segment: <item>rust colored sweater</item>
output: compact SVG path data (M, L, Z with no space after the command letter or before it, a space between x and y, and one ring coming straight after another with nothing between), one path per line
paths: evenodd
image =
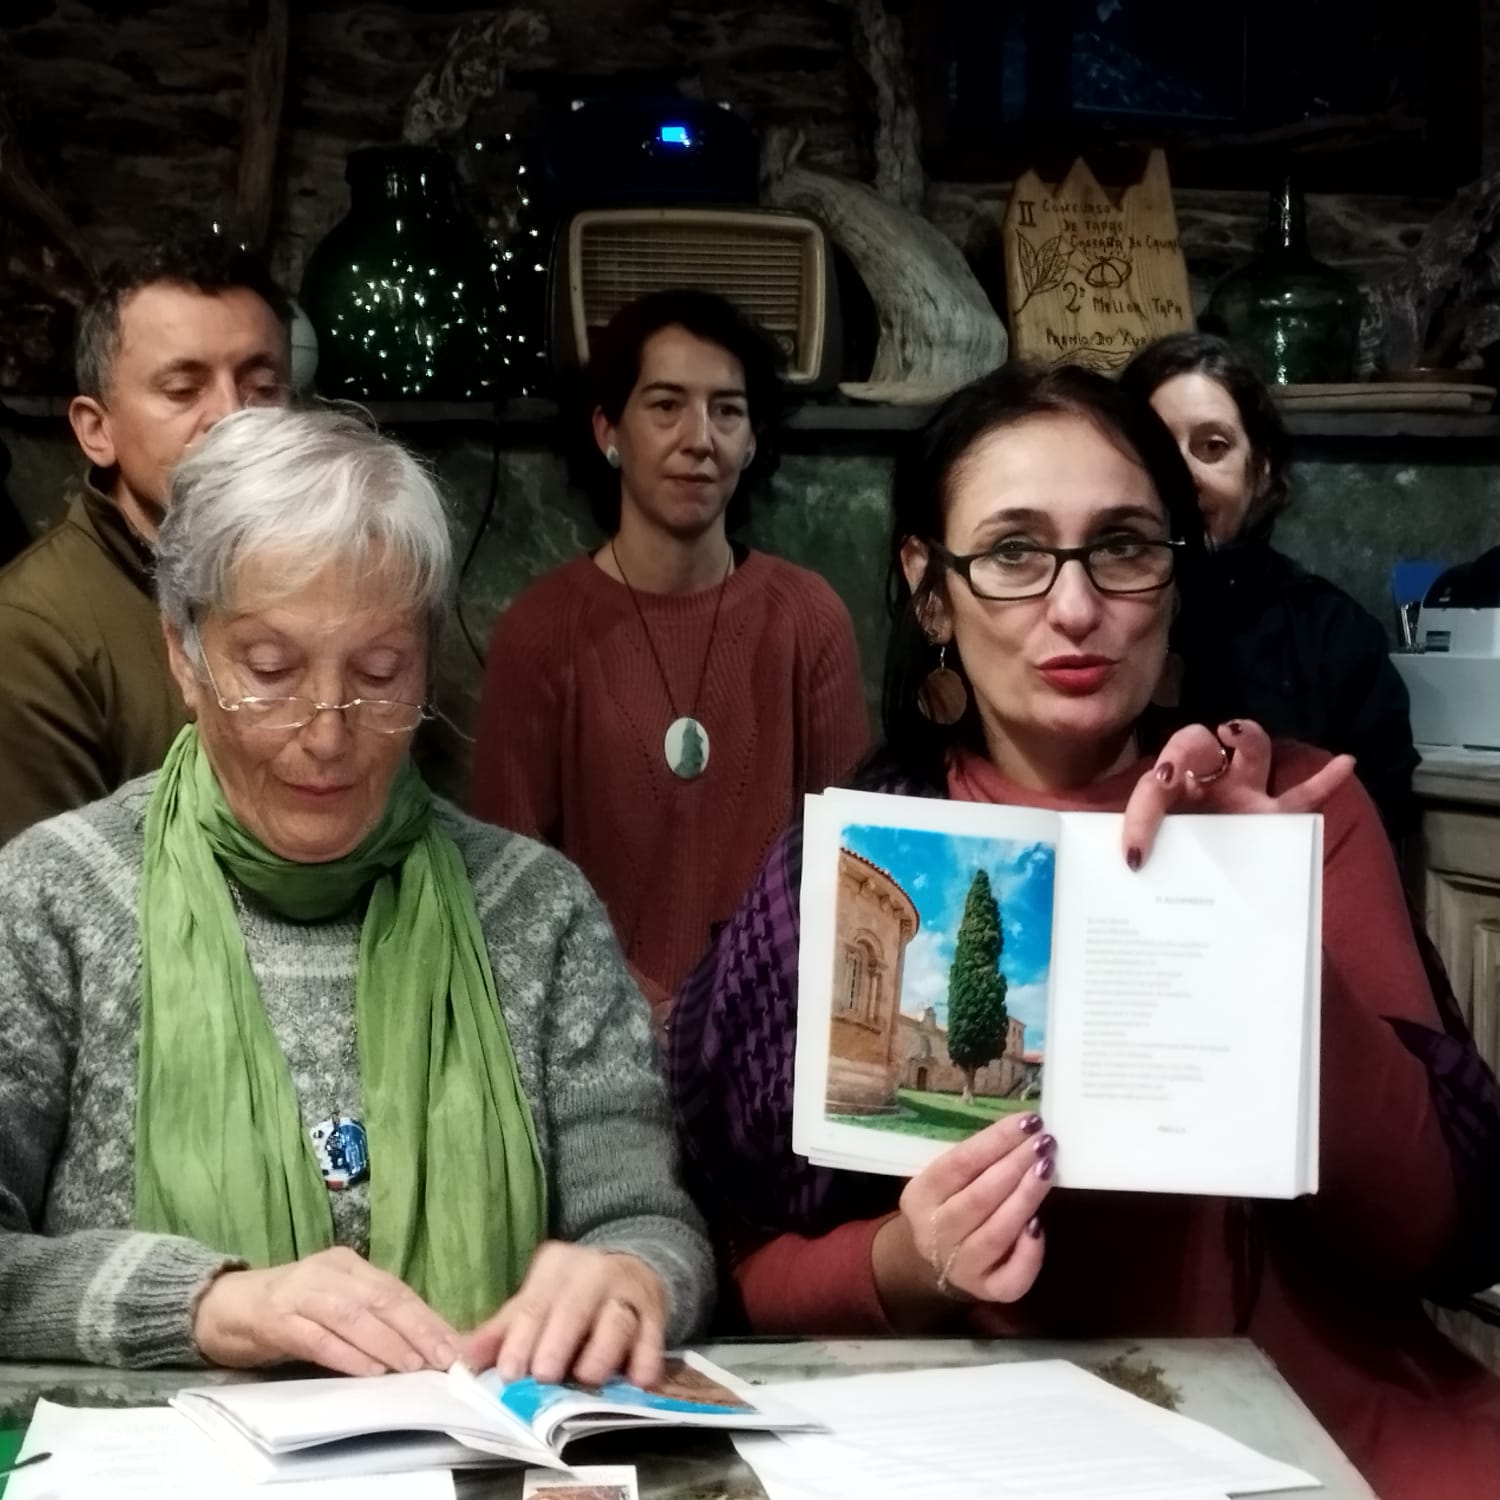
M719 586L686 597L635 593L671 688L668 694L628 590L583 555L540 579L518 597L496 625L487 658L470 796L475 815L555 845L582 869L609 910L628 961L659 1014L710 942L713 928L730 916L766 853L810 792L820 791L849 772L867 748L868 724L852 622L840 599L822 577L768 554L750 551L726 581L716 632L712 627ZM662 744L674 706L700 720L710 738L707 769L694 781L681 780L668 768ZM692 702L702 672L701 701Z

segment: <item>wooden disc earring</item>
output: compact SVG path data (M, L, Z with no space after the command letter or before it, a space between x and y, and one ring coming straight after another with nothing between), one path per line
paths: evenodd
M968 692L965 682L958 672L946 666L947 642L939 646L938 664L924 679L917 692L917 706L925 718L939 726L950 727L959 722L968 707Z

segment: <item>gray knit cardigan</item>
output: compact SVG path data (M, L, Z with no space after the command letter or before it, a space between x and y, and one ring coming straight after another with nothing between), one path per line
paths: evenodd
M83 809L41 823L0 849L0 1357L140 1366L199 1362L190 1329L197 1296L232 1259L193 1240L133 1230L133 1158L141 973L138 915L146 810L154 778L148 776ZM462 851L520 1076L533 1112L548 1184L552 1237L636 1254L661 1273L671 1300L669 1338L680 1342L703 1326L712 1296L713 1262L698 1216L678 1182L675 1144L645 1004L626 971L606 915L579 872L559 854L528 839L480 823L439 801L436 816ZM305 1126L336 1113L361 1115L354 1004L358 922L293 924L231 885L261 999L290 1066ZM331 1195L336 1240L362 1253L368 1250L368 1199L364 1184Z

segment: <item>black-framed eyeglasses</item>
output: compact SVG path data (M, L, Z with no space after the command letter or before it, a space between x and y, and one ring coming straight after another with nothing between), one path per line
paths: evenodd
M1050 592L1065 562L1079 561L1095 590L1106 595L1130 595L1154 592L1165 588L1173 580L1177 551L1185 544L1180 540L1153 540L1128 536L1115 536L1077 547L1051 547L1026 541L1008 540L982 552L957 555L936 541L928 544L934 554L964 579L976 597L987 600L1012 601L1042 597Z

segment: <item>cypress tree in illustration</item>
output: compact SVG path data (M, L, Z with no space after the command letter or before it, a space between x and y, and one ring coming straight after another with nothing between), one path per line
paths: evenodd
M992 891L987 872L977 871L967 894L949 977L947 1025L947 1042L950 1059L964 1072L963 1103L972 1103L975 1072L1002 1054L1007 1020L1007 982L999 967L1003 936L998 903Z

